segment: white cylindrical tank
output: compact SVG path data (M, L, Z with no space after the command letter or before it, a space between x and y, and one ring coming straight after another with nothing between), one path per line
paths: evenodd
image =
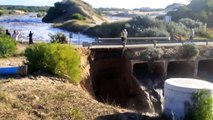
M168 79L165 81L164 92L164 113L167 114L173 114L181 120L184 119L185 113L186 113L190 103L191 103L191 96L192 94L197 92L200 90L204 89L211 90L213 93L213 83L212 83L205 81L195 79L183 78L170 78L172 79Z

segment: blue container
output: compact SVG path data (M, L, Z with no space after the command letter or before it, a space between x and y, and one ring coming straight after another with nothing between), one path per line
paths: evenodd
M20 73L19 72L19 67L7 67L5 68L0 68L0 75L12 75Z

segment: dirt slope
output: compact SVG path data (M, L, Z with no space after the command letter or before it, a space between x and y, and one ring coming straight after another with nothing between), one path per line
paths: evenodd
M0 119L18 119L22 120L31 119L44 119L49 120L53 119L56 120L69 119L73 120L80 119L94 119L99 116L107 115L119 112L115 107L105 105L94 100L84 91L78 86L75 86L71 84L61 82L56 78L41 76L34 77L30 76L31 77L19 78L20 77L14 78L10 78L8 79L2 78L0 82Z

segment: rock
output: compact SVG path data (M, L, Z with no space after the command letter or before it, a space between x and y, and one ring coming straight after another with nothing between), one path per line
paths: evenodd
M31 75L29 75L28 78L34 80L35 80L35 77Z

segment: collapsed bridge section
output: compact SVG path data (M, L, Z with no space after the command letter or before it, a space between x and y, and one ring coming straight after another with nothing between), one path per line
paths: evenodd
M139 60L129 59L122 55L122 49L99 49L97 50L93 50L90 57L90 75L95 96L98 101L120 106L126 108L134 109L145 112L155 112L159 113L162 112L163 95L164 81L168 78L179 78L183 77L194 78L202 78L205 80L212 80L211 72L213 69L213 59L181 59L159 60L150 62L146 61Z

